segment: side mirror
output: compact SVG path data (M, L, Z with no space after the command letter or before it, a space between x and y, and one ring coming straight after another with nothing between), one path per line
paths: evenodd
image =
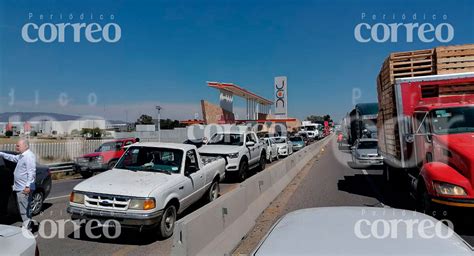
M98 148L93 151L95 152L99 152L100 151L99 148Z
M246 146L249 147L256 145L254 144L256 143L252 141L248 141L247 143L246 141Z

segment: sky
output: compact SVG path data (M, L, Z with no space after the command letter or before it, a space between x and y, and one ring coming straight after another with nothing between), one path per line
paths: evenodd
M218 103L218 91L206 86L206 81L217 81L234 83L273 101L274 88L273 81L276 76L288 76L288 106L289 116L301 119L313 114L329 114L336 120L342 118L357 103L377 101L375 79L385 58L392 52L431 48L436 46L474 43L474 1L319 1L297 0L251 1L247 0L185 1L88 1L39 1L7 0L0 3L0 112L21 111L42 111L68 114L101 116L113 120L134 120L141 114L156 115L155 105L163 106L162 117L183 120L201 118L200 99ZM430 23L435 27L443 23L451 24L454 37L448 42L423 42L415 31L413 42L408 42L403 30L397 34L397 42L359 42L354 35L355 27L361 23L371 24L407 23ZM108 42L103 38L98 44L87 41L84 28L80 33L80 42L75 42L72 27L65 29L64 41L27 43L21 31L27 23L41 24L79 23L97 23L102 27L115 22L120 28L121 33L118 42ZM245 104L241 99L234 99L236 112L243 117ZM28 37L38 38L40 33L30 27ZM363 30L362 36L370 39L370 30ZM49 24L44 36L50 39ZM109 31L109 39L117 35ZM376 36L384 37L381 29Z

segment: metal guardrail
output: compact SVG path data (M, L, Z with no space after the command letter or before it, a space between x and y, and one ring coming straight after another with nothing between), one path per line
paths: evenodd
M51 172L51 173L55 173L66 172L74 171L74 167L75 163L73 162L66 162L64 163L56 163L48 165L47 165L49 168Z

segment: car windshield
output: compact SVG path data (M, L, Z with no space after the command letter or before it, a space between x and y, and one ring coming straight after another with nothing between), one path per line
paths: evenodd
M360 149L377 149L377 145L378 145L377 141L363 141L359 142L359 143L357 148Z
M276 137L272 139L276 142L274 143L286 143L287 141L287 139L282 137Z
M102 152L111 151L115 150L117 146L121 146L121 142L108 142L103 144L95 151L98 152Z
M296 142L301 142L304 140L300 137L293 137L289 139L291 140L289 141Z
M213 135L208 144L211 145L224 145L243 146L244 136L243 134L232 134L218 133Z
M137 171L165 172L168 173L178 173L180 172L183 154L183 151L178 149L161 148L153 147L130 147L122 157L117 164L115 168Z
M474 107L461 107L457 108L452 108L432 110L431 114L432 120L433 132L437 134L444 134L465 133L474 132Z

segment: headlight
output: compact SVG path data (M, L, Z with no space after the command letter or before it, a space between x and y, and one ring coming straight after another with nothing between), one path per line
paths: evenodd
M288 149L287 148L286 144L285 146L281 147L282 150Z
M228 154L227 156L230 158L238 158L239 157L239 153L238 152L236 153Z
M70 202L80 204L84 204L84 194L77 192L73 192L75 191L71 192L70 197Z
M97 156L95 159L96 161L101 162L103 161L103 156L99 155L101 156Z
M463 196L467 195L465 191L462 187L447 183L443 183L433 182L434 186L437 193L442 195L446 195Z
M156 206L155 199L152 199L149 198L145 199L133 199L131 200L129 205L129 209L146 210L154 209Z

